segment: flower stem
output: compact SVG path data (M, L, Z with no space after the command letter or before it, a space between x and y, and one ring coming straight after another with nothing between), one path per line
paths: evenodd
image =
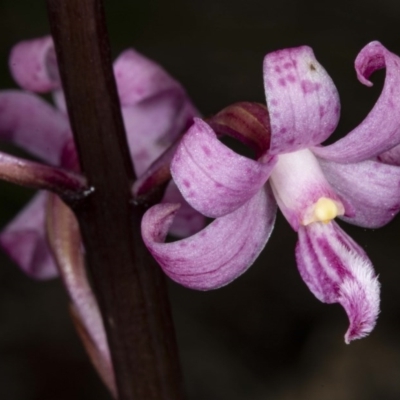
M143 205L134 205L131 200L131 187L135 178L124 129L112 68L102 0L47 0L49 18L70 118L83 172L94 191L77 205L74 210L78 218L85 248L87 265L105 324L114 367L120 400L179 400L183 399L178 357L165 280L160 270L143 245L140 232L140 221L145 210Z

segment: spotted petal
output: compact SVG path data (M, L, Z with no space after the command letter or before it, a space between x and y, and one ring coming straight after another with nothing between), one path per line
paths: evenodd
M333 132L338 122L340 106L338 94L335 86L328 74L316 59L311 48L304 46L296 48L286 49L267 54L264 60L263 70L264 74L264 83L268 108L270 113L271 129L271 141L270 150L271 154L277 154L291 152L321 143Z
M363 250L334 222L326 223L316 222L298 230L299 238L296 249L296 257L299 271L303 279L313 294L321 301L325 303L338 303L343 306L348 316L350 324L345 336L345 343L364 337L370 333L374 327L379 313L380 291L380 286L370 261Z
M265 157L258 162L239 155L220 142L209 125L200 119L196 118L194 124L184 136L176 152L171 165L171 172L175 182L187 202L194 208L203 214L210 217L218 217L230 213L241 206L257 193L267 180L276 161L276 157Z
M319 156L336 162L353 163L371 158L391 148L400 143L400 57L390 52L378 42L374 41L365 46L356 58L355 67L359 81L366 86L372 86L372 82L368 80L371 74L379 69L386 68L386 76L384 86L381 95L373 108L361 124L342 139L329 146L316 148L315 153Z
M227 284L246 271L255 260L265 245L273 228L276 211L276 205L270 190L263 188L248 202L240 208L232 213L216 219L203 230L191 237L171 243L163 243L178 207L174 204L158 204L147 211L143 218L142 225L142 236L147 247L167 275L179 283L190 288L201 290L206 290L218 288Z
M344 217L343 219L353 224L369 228L377 228L384 225L394 218L400 209L400 167L369 160L357 163L343 164L325 160L320 160L320 164L327 179L339 195L349 203L353 209L353 215Z
M21 268L27 275L37 279L49 279L57 276L58 274L55 263L48 244L45 229L45 210L47 199L47 193L41 192L33 198L33 199L3 231L0 235L0 243L6 252Z

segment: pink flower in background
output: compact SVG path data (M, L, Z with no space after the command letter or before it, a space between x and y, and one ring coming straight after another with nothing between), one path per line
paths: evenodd
M17 83L26 91L8 90L0 92L0 139L12 142L47 163L68 168L77 167L77 158L73 143L60 82L53 43L50 36L38 39L22 42L13 48L10 58L10 69ZM147 168L191 123L193 116L198 114L180 84L172 78L159 66L132 49L122 53L114 63L116 81L129 143L133 143L131 153L136 172L140 176ZM57 274L53 258L49 251L44 226L46 193L39 193L19 216L7 226L0 236L0 241L5 250L24 271L35 278L50 278ZM52 107L39 97L25 91L43 93L48 91L52 91L57 108ZM199 215L187 228L187 232L175 232L184 235L198 229L204 224ZM172 197L177 197L173 188L169 188Z
M268 54L263 62L264 80L269 116L270 137L264 136L265 146L259 148L256 160L240 156L220 142L210 124L198 118L180 143L171 165L172 176L183 196L192 207L214 220L204 229L191 237L171 243L163 243L179 204L158 204L146 212L142 224L142 235L147 246L168 276L187 287L203 290L213 289L227 284L247 270L264 247L273 228L277 205L298 235L296 254L298 269L307 286L318 299L327 303L341 303L349 317L350 325L345 336L346 343L367 335L374 327L379 310L379 284L371 263L364 251L333 220L338 217L358 226L376 228L388 223L400 209L400 188L399 147L395 147L400 143L400 59L377 42L372 42L362 49L354 62L359 81L368 87L373 84L367 79L376 70L386 67L386 79L380 98L363 122L342 139L331 145L320 146L333 132L339 120L340 103L336 88L328 74L318 62L309 46L287 49Z
M10 66L13 77L23 90L0 91L0 138L21 147L46 164L34 163L0 153L0 178L7 179L19 183L22 172L30 179L28 183L34 183L45 165L59 167L51 169L44 178L52 180L55 171L69 179L85 180L79 173L78 159L71 132L59 75L53 42L50 36L19 43L11 51ZM0 244L25 273L37 279L46 279L61 275L72 301L74 319L94 363L110 389L115 392L111 362L100 314L85 273L79 229L73 214L54 194L43 191L36 195L26 207L0 234ZM114 63L114 72L133 163L138 176L144 173L151 163L171 145L191 124L194 116L199 115L181 85L171 77L159 66L131 49L123 52ZM184 201L176 187L170 183L163 201L182 202L183 211L174 228L175 235L185 235L198 231L204 224L204 217L193 209ZM52 91L56 109L32 92L43 93Z

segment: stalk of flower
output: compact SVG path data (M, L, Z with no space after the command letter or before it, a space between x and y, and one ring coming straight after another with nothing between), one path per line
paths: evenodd
M257 120L256 114L246 117L247 112L223 111L208 123L198 118L180 143L171 165L172 176L182 194L188 203L203 214L216 219L202 231L191 237L171 243L163 243L178 206L165 204L152 207L145 215L142 222L142 232L145 243L162 268L171 278L188 287L203 290L213 289L227 284L247 270L264 247L273 228L276 203L299 237L296 249L296 256L299 272L312 293L322 302L342 304L349 318L350 324L345 336L346 343L365 336L374 328L379 311L379 284L367 255L333 220L337 217L359 226L377 228L389 222L400 209L400 170L391 159L396 159L397 146L400 142L400 59L377 42L372 42L362 49L356 59L355 66L359 81L369 87L373 84L367 79L376 69L386 68L386 77L381 96L364 121L344 138L329 146L320 145L335 130L339 117L340 104L337 91L330 77L317 60L309 47L287 49L268 54L265 58L263 69L269 121L257 134L253 133L251 142L256 146L257 159L253 160L240 156L222 144L213 129L225 125L225 133L231 134L245 143L250 143L236 130ZM263 135L264 146L259 144ZM236 121L245 118L240 125Z

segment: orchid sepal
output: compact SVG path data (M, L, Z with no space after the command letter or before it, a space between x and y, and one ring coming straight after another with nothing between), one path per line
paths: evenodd
M378 228L390 222L400 209L400 167L387 164L378 161L368 160L356 163L343 164L321 159L319 159L319 164L326 178L330 184L342 199L346 199L346 209L352 208L352 213L341 216L340 218L352 224L368 228Z
M313 151L320 157L332 161L344 163L353 163L370 159L392 148L400 143L400 121L398 117L400 113L400 58L385 48L381 43L374 41L365 46L358 55L355 62L355 67L359 81L366 86L372 86L369 76L378 69L386 68L386 75L384 85L381 94L376 103L365 119L354 129L343 138L328 146L315 147Z
M266 99L271 121L271 135L270 154L279 154L291 152L318 144L327 139L336 127L339 119L340 105L338 93L333 81L316 59L311 48L307 46L286 49L267 54L264 59L263 70Z
M12 48L9 59L10 70L15 80L22 89L34 92L43 93L59 89L61 85L56 55L52 38L48 35L43 37L37 38L20 42Z
M193 125L183 137L178 147L171 164L171 173L175 182L186 201L195 209L209 217L216 218L230 213L239 208L258 192L265 183L269 176L273 167L277 161L276 157L265 155L260 159L256 161L237 154L218 140L216 134L208 124L200 119L196 118Z
M251 200L235 211L213 221L204 229L191 237L171 243L163 243L179 205L173 204L160 204L152 207L145 214L142 221L142 236L145 244L164 271L169 277L184 286L199 290L209 290L224 286L246 271L255 260L267 242L274 225L276 210L276 204L269 188L265 187L256 194Z

